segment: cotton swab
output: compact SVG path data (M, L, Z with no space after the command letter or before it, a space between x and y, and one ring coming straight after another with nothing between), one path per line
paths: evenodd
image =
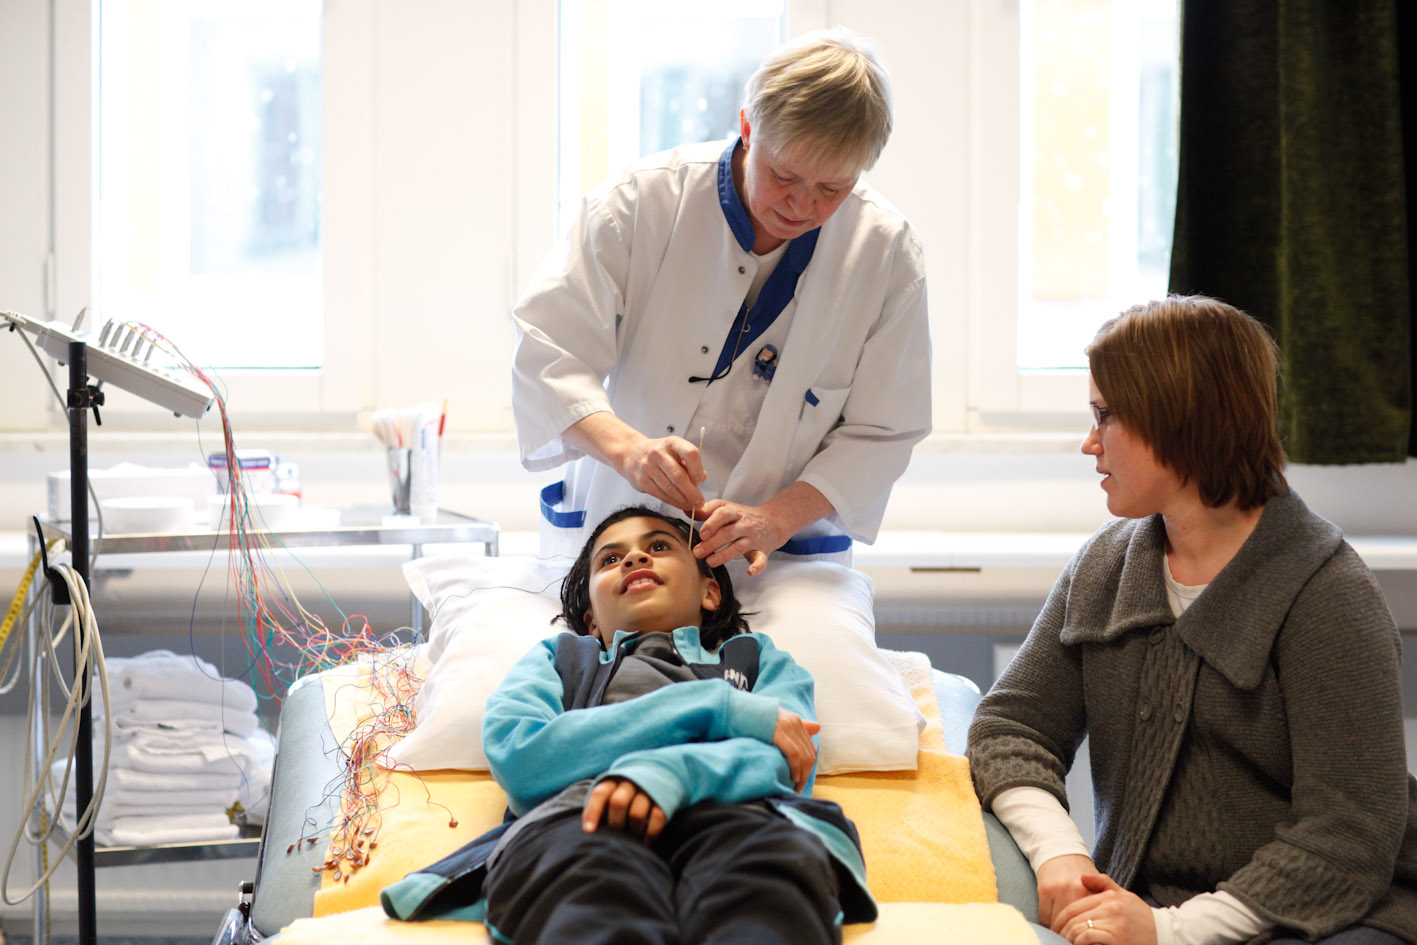
M696 519L693 510L690 511L691 525L691 530L690 547L692 548L694 544L695 525ZM705 427L701 426L698 447L702 461L702 454L705 431Z

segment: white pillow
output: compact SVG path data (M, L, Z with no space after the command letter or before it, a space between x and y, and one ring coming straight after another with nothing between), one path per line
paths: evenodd
M415 700L418 722L414 731L390 750L395 762L420 770L451 768L485 770L488 764L479 738L485 701L512 665L538 641L565 628L549 622L559 611L560 581L572 563L570 558L447 556L419 558L402 566L413 592L433 616L428 653L433 665ZM734 585L744 611L759 611L748 621L753 631L767 634L815 678L816 712L823 725L818 775L864 770L914 770L919 732L925 723L898 671L875 649L872 581L863 573L830 562L773 561L763 575L753 579L734 574Z
M402 565L411 590L431 615L428 656L433 665L413 701L417 720L416 729L389 750L392 762L419 770L446 768L486 770L489 765L481 743L481 725L485 702L512 666L541 639L564 630L564 625L550 622L560 611L560 585L573 560L563 557L442 555L419 558Z
M766 634L814 677L816 715L822 726L818 764L819 776L865 770L915 770L919 735L925 722L898 670L876 649L873 612L874 586L870 578L860 571L827 561L773 561L758 578L734 575L734 588L744 612L758 612L747 619L752 630Z

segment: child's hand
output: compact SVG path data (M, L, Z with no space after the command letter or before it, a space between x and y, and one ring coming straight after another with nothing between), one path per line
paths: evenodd
M667 819L662 809L635 782L621 778L609 777L595 784L586 799L583 809L583 830L587 833L595 832L602 820L611 828L625 830L642 837L647 843L654 840L664 827Z
M779 707L778 719L772 742L782 753L787 761L795 789L800 793L805 787L817 757L817 748L810 738L822 728L818 722L804 719L789 710Z

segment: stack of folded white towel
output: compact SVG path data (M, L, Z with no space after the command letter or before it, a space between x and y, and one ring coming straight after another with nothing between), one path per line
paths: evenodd
M208 661L163 650L108 661L112 738L106 787L95 832L96 843L104 847L231 839L239 834L238 823L262 823L268 802L274 746L270 735L259 727L256 693L243 681L222 678ZM95 690L95 769L102 763L101 700ZM65 807L71 823L75 814L72 775ZM59 762L51 773L57 788L64 766Z

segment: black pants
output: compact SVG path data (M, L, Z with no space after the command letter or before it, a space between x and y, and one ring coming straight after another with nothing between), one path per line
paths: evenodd
M827 850L815 836L758 805L725 805L704 803L677 813L653 844L603 825L593 834L583 833L579 810L565 812L528 825L497 858L487 877L488 924L518 945L537 943L564 945L659 943L763 943L840 943L838 882Z

